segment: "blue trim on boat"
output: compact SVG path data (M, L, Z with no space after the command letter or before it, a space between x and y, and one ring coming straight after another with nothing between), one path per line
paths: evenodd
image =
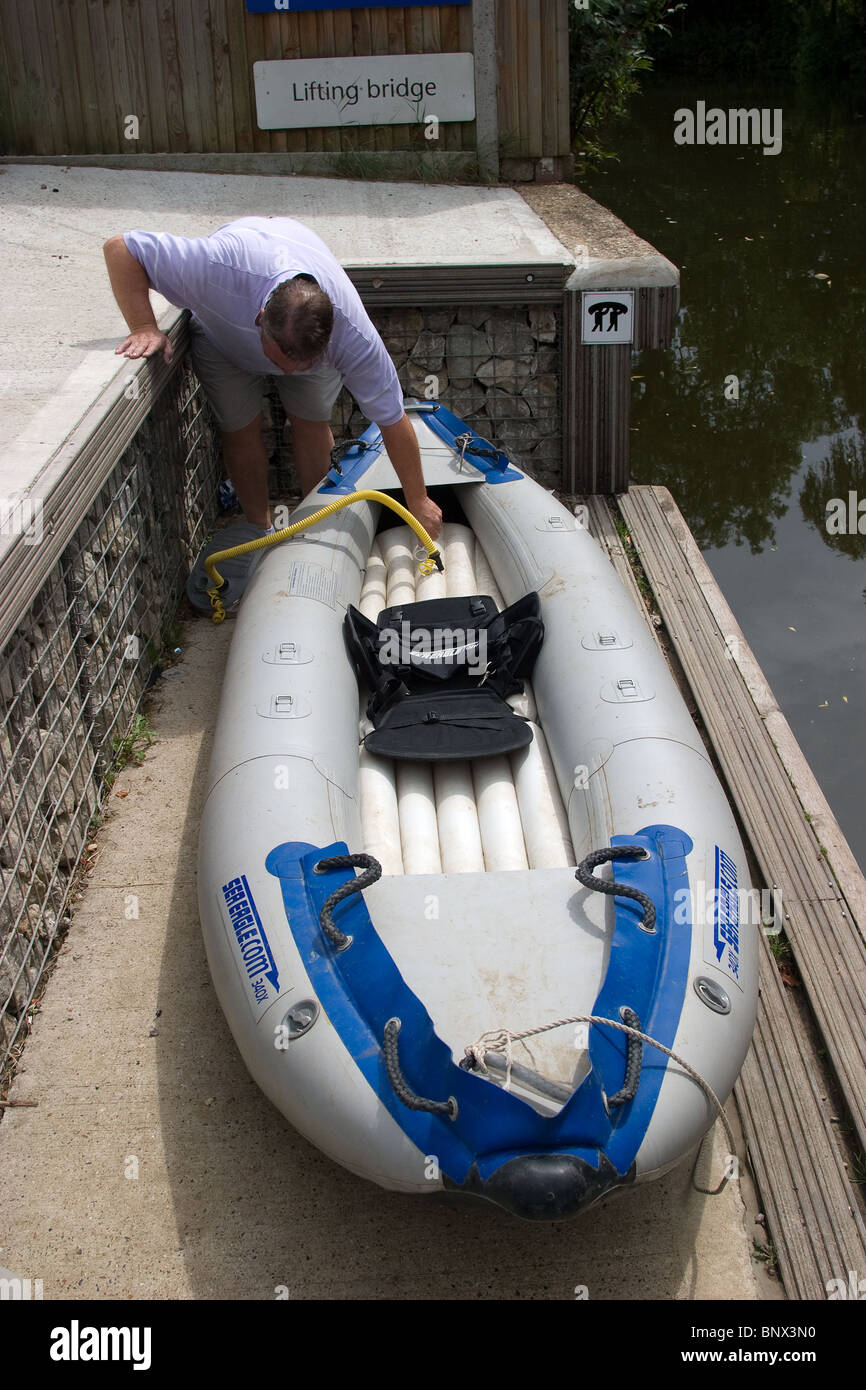
M649 860L618 861L613 865L615 880L646 892L657 907L656 932L649 934L638 927L644 908L634 899L615 897L616 921L606 976L592 1011L596 1015L619 1020L622 1006L633 1008L640 1020L640 1030L670 1048L675 1037L687 989L692 936L689 884L686 859L694 844L684 832L668 826L654 824L631 836L613 836L612 845L638 844L650 852ZM640 1081L634 1099L612 1111L612 1134L605 1151L617 1170L623 1173L631 1165L649 1126L667 1066L667 1056L644 1043ZM589 1053L594 1070L600 1075L607 1096L615 1095L624 1082L628 1035L601 1025L590 1026Z
M316 492L333 496L354 492L356 483L383 451L384 443L379 427L373 423L361 434L360 439L367 444L368 448L362 448L357 445L346 452L340 462L341 473L332 467Z
M593 1027L589 1040L593 1069L556 1116L544 1116L501 1086L456 1066L449 1047L435 1034L433 1022L420 999L411 991L374 927L361 893L352 896L337 907L334 921L354 940L347 950L336 953L321 931L319 916L323 902L339 886L355 877L352 869L315 874L312 866L322 858L349 853L344 842L318 848L301 841L278 845L266 858L267 871L279 878L287 920L321 1005L365 1078L393 1118L423 1154L436 1154L442 1173L462 1185L473 1163L484 1180L511 1159L527 1153L566 1152L582 1159L597 1171L603 1151L622 1175L626 1174L652 1115L663 1071L647 1049L636 1100L607 1116L601 1088L611 1094L621 1086L625 1063L625 1043L607 1041L612 1030ZM686 981L680 977L680 956L691 932L673 927L674 891L688 882L683 856L689 837L669 827L651 827L636 837L618 837L620 842L644 844L652 858L627 866L617 865L617 875L650 893L657 905L659 923L655 937L639 932L632 900L617 899L610 968L599 998L614 1018L621 1003L637 1009L645 1031L676 1029ZM386 1071L382 1046L386 1022L400 1017L399 1060L406 1082L417 1095L436 1100L457 1099L457 1119L409 1109L395 1095ZM629 972L643 968L649 981L635 981ZM674 965L674 980L666 979L668 963ZM649 998L657 987L659 1000Z
M473 467L484 474L488 483L495 484L522 480L525 475L510 464L508 457L493 444L480 435L470 426L442 405L437 410L421 417L430 430L459 453L459 448L455 443L457 436L468 433L472 442L483 447L497 449L498 457L493 460L467 452L466 459Z

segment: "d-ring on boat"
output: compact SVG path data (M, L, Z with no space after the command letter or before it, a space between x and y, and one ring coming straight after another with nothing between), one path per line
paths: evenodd
M446 518L439 544L443 570L416 562L416 536L384 504L399 485L375 425L294 512L292 538L262 548L239 611L225 678L200 835L199 899L208 959L221 1005L252 1077L298 1131L354 1174L402 1192L459 1191L487 1199L526 1219L560 1219L586 1208L617 1188L659 1176L692 1150L731 1091L751 1040L757 1001L757 930L739 916L749 888L745 855L733 817L688 711L642 617L597 544L565 507L447 409L416 405L412 414L426 479ZM337 501L341 507L304 530L297 524Z

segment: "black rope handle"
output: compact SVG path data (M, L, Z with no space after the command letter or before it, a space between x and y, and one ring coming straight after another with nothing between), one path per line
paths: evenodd
M641 1073L643 1045L641 1039L626 1033L627 1044L626 1065L623 1087L607 1101L608 1108L618 1107L633 1099L636 1093ZM628 1028L641 1029L640 1020L636 1012L626 1005L619 1010L622 1021Z
M402 1025L400 1018L392 1018L386 1023L384 1031L383 1049L388 1078L397 1097L404 1105L413 1110L446 1115L453 1120L457 1118L458 1106L456 1098L452 1096L445 1101L437 1101L421 1097L414 1093L408 1085L402 1073L399 1063L397 1037Z
M323 904L320 911L320 925L325 936L339 952L351 944L352 938L339 930L333 921L333 911L340 902L352 895L362 891L380 878L382 873L382 866L372 855L360 853L335 856L319 860L313 865L314 872L320 874L336 869L361 867L365 871L358 877L343 884L332 893Z
M648 932L655 932L656 909L652 900L648 895L637 889L614 880L608 881L595 877L591 871L602 863L631 858L649 857L643 846L631 845L611 847L593 852L586 856L576 870L575 876L583 886L610 896L626 897L637 901L644 909L644 915L639 924L640 928Z
M372 447L369 441L358 438L339 441L330 452L330 466L342 477L341 461L345 454L356 447L364 451Z

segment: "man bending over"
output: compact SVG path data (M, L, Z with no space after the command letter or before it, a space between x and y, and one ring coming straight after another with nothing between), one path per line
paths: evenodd
M304 496L327 474L334 441L329 422L339 390L345 384L366 416L378 426L405 495L406 505L435 540L441 527L441 511L426 492L415 431L406 415L396 370L350 279L320 238L296 220L274 217L246 217L225 225L206 238L189 238L136 230L109 238L104 247L111 288L131 332L115 351L133 360L160 352L169 362L172 348L156 322L148 296L151 288L177 306L191 309L191 360L220 426L224 463L247 520L224 529L210 544L211 552L272 531L268 500L268 462L262 434L263 377L273 375L293 433L295 469ZM199 558L187 590L200 611L210 612L203 565L207 550ZM233 561L232 591L238 598L254 555Z

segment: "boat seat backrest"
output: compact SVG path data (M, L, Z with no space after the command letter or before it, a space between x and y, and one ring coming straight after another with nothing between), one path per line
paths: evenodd
M539 596L531 592L499 614L490 596L474 595L397 605L382 611L375 625L350 604L344 626L348 648L361 683L371 690L367 711L375 730L364 739L369 749L391 757L442 760L490 756L522 747L531 741L532 731L507 703L507 696L523 691L523 679L530 674L543 638Z

